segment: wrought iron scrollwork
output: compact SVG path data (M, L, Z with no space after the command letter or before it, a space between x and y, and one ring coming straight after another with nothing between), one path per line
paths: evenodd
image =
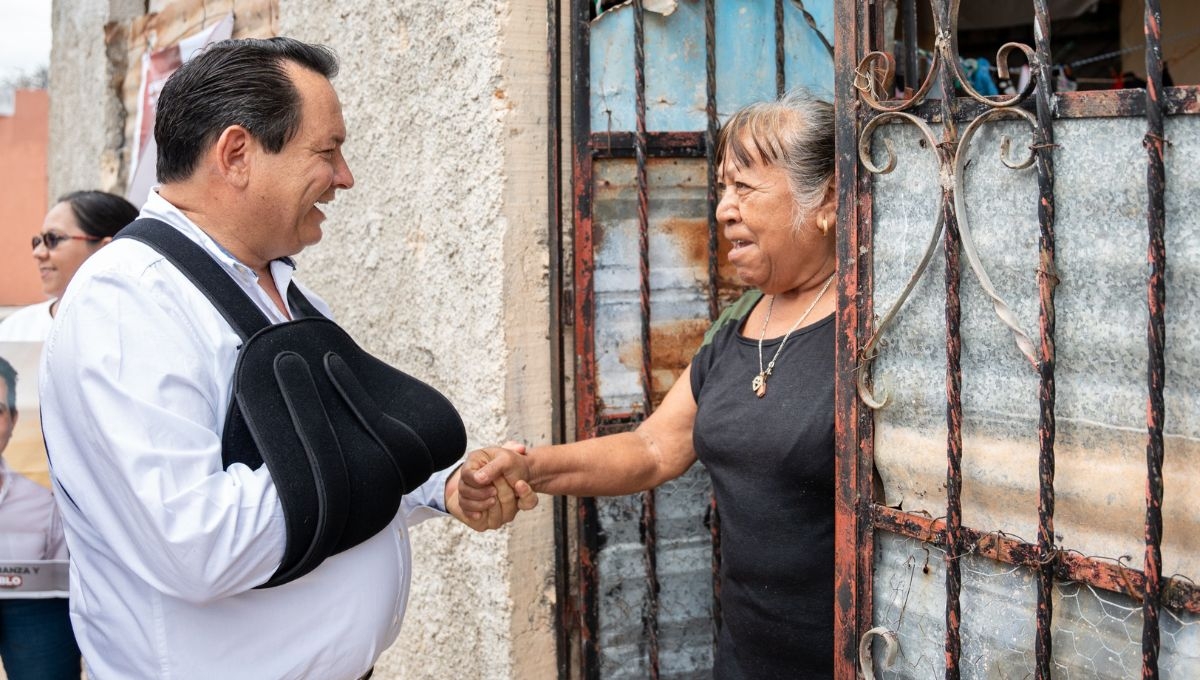
M962 190L965 186L966 156L973 136L983 123L992 119L1004 117L1013 117L1025 119L1036 133L1037 121L1033 115L1020 108L1006 108L987 111L973 120L964 131L954 158L953 178L955 211L958 218L963 251L983 290L992 301L995 313L1004 325L1009 328L1019 349L1036 369L1038 362L1034 341L1022 330L1018 321L1006 302L998 293L979 257L970 228ZM1003 164L1011 169L1024 169L1033 165L1035 158L1035 152L1031 145L1028 157L1018 162L1009 161L1008 155L1011 145L1011 139L1005 135L1001 140L1000 159Z
M895 72L895 59L891 54L875 51L864 56L854 74L854 85L862 102L878 113L866 123L859 137L858 155L863 167L873 174L886 174L894 170L898 158L890 140L884 139L887 157L883 165L877 165L870 156L874 132L883 123L900 122L915 125L937 155L942 196L934 227L922 257L896 300L878 322L859 352L858 395L867 406L877 410L886 404L888 395L876 396L868 384L870 369L880 350L881 336L892 324L932 260L944 228L946 202L950 202L957 220L964 254L981 287L991 300L997 317L1012 332L1017 346L1035 369L1039 364L1036 347L992 282L972 238L963 196L968 153L972 139L984 123L1001 118L1018 118L1028 122L1037 139L1038 119L1020 106L1039 86L1040 61L1035 49L1021 43L1007 42L997 52L997 71L1002 78L1011 77L1007 59L1015 51L1021 51L1031 67L1031 78L1021 91L1009 96L986 97L972 87L957 56L957 31L960 0L932 0L935 5L935 44L930 69L915 92L908 90L906 98L898 100L880 99L892 90ZM987 106L987 110L971 121L957 140L954 131L955 121L941 121L949 132L942 143L923 119L907 112L926 100L942 69L947 69L967 96ZM1012 139L1005 135L1001 140L1000 159L1006 167L1016 170L1030 168L1040 150L1031 144L1027 157L1012 159Z
M943 226L943 211L939 205L935 226L921 260L895 302L876 325L875 330L860 351L860 366L857 372L857 386L860 399L872 409L882 408L887 403L887 394L877 398L866 383L871 365L878 354L878 346L883 333L891 324L924 273L935 252L941 237ZM875 129L884 123L894 120L907 121L916 127L926 139L927 144L939 157L939 166L945 170L947 166L944 148L939 145L933 132L925 121L910 114L897 111L890 111L873 118L865 127L859 139L859 160L868 171L877 174L886 174L895 170L896 156L891 140L884 140L888 160L881 166L876 165L871 158L871 142ZM950 179L943 173L943 195L949 185Z

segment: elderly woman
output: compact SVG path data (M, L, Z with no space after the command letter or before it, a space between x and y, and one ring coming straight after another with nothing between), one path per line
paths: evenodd
M830 678L833 660L834 390L835 295L831 291L836 274L833 114L831 105L794 92L776 102L753 104L735 113L723 127L718 142L720 201L715 213L731 246L729 259L741 280L753 289L725 311L706 334L702 346L656 410L635 431L531 450L523 456L498 447L474 452L462 476L462 508L474 513L491 507L494 482L551 494L604 496L627 494L652 488L683 474L698 458L709 471L721 515L722 574L721 607L723 622L716 651L714 678Z
M111 240L118 231L137 217L138 210L121 196L99 191L78 191L62 196L45 216L41 232L32 238L33 254L48 300L19 310L0 323L0 341L42 341L47 335L57 303L72 277L86 259Z

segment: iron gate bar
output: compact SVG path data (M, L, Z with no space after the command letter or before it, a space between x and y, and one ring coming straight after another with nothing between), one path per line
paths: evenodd
M961 496L962 474L961 465L962 455L961 346L960 260L961 238L953 198L954 192L960 189L943 179L942 206L944 229L946 361L947 483L947 523L945 631L945 680L958 680L960 676L959 662L961 651L960 622L961 571L960 567L962 518ZM950 0L935 1L935 28L939 50L943 57L939 76L942 93L955 92L955 79L949 62L957 57L952 53L954 24L950 15ZM955 113L957 98L944 95L941 100L943 139L938 148L939 168L946 169L958 145Z
M708 296L710 321L715 321L719 314L718 285L718 223L715 215L718 199L716 189L717 170L715 152L719 125L716 102L715 18L715 0L705 0L705 50L706 96L705 102L706 128L702 142L703 154L706 160L707 182L707 221L709 233L708 250Z
M1055 252L1054 135L1052 129L1050 23L1046 0L1034 0L1034 23L1036 63L1038 83L1034 94L1038 127L1034 130L1039 195L1038 218L1040 227L1038 279L1039 301L1039 337L1038 357L1039 387L1038 464L1039 486L1037 556L1037 597L1035 659L1035 680L1051 680L1052 637L1055 542L1054 538L1056 403L1055 367L1056 363L1056 314L1054 296L1058 281Z
M633 0L635 101L636 126L635 137L635 148L637 193L639 297L641 319L641 360L640 375L643 398L643 415L648 416L653 408L651 377L649 246L648 194L646 160L646 124L644 26L645 13L642 0ZM653 504L652 496L649 502Z
M551 346L551 433L553 444L566 442L566 420L563 410L566 403L563 325L564 307L563 210L561 104L561 43L559 17L561 0L547 0L547 55L548 77L547 128L547 163L549 278L549 315Z
M916 0L901 0L901 17L904 40L904 55L905 93L914 91L920 81L919 66L917 55L918 29L918 19L916 5Z
M640 376L643 398L643 418L648 417L653 409L651 374L649 236L648 196L646 158L646 125L644 32L645 12L642 0L633 0L634 58L636 131L635 136L639 269L639 291L641 334L641 361ZM648 592L642 616L643 632L647 641L650 680L657 680L659 676L659 584L657 565L656 493L653 488L641 493L642 511L639 522L639 529L648 584Z
M645 153L648 158L701 158L706 157L705 133L695 132L646 132L645 137ZM636 158L637 136L636 132L596 132L591 134L589 145L595 159L624 158Z
M594 269L592 210L593 183L592 155L588 143L591 139L589 115L585 107L575 105L589 96L590 33L588 23L590 4L588 0L570 0L572 20L571 30L572 38L572 186L574 229L574 286L575 345L577 358L576 375L577 388L584 391L576 400L576 437L586 437L595 430L596 419L594 323L594 294L592 282Z
M888 37L884 33L886 2L877 2L874 0L867 0L871 7L869 11L869 20L866 26L868 34L869 46L868 50L883 51Z
M1054 559L1054 575L1060 581L1076 582L1139 600L1144 595L1146 578L1142 571L1127 567L1118 562L1104 561L1069 550L1058 549ZM1001 532L985 532L963 527L962 539L969 552L1006 564L1036 569L1042 562L1037 545L1014 538ZM925 542L941 548L946 548L945 519L924 516L877 504L873 511L874 528ZM1200 586L1185 578L1169 578L1163 580L1161 604L1176 613L1200 614Z
M574 285L576 425L576 439L592 437L596 427L596 378L594 333L595 323L593 274L594 268L592 203L593 193L593 161L588 142L591 138L589 111L579 102L588 102L590 95L590 0L570 0L572 84L572 187L574 230ZM579 568L579 592L577 610L580 640L580 664L582 677L588 680L599 680L597 639L598 631L598 567L596 560L600 542L596 516L595 498L580 498L577 505Z
M715 155L716 143L719 126L716 103L715 16L715 0L705 0L705 56L706 90L705 100L706 128L703 139L703 150L706 161L708 248L708 309L710 321L715 321L719 314L718 285L718 223L715 215L718 199L716 189L717 168ZM721 558L720 517L715 494L710 492L708 515L708 525L712 549L711 570L712 598L712 641L714 650L720 633L722 614L720 601L721 587Z
M1148 257L1150 268L1148 287L1148 344L1147 467L1145 544L1142 653L1143 659L1142 678L1157 679L1160 638L1159 610L1161 595L1161 538L1162 534L1164 397L1165 367L1165 269L1166 265L1165 218L1164 118L1161 100L1163 68L1161 49L1161 13L1159 0L1146 0L1144 28L1146 37L1146 108L1147 130L1143 143L1148 153L1147 190Z
M874 545L871 517L873 454L873 416L858 398L856 378L860 360L859 349L873 311L872 291L872 202L870 174L861 172L857 157L857 131L867 120L865 109L859 105L853 83L845 78L834 78L835 109L842 113L835 118L836 185L839 198L837 222L840 232L836 244L838 262L835 395L835 532L834 677L840 680L854 680L857 676L857 650L859 637L871 627L873 603L872 580ZM853 73L862 55L870 51L866 3L855 0L835 0L834 73Z
M548 78L547 127L547 162L549 278L549 335L550 341L551 439L554 444L567 442L566 420L564 410L567 403L564 352L564 291L561 104L561 67L560 0L547 0L547 56ZM568 537L569 517L569 502L566 496L556 496L553 501L555 580L555 624L556 662L558 680L570 680L570 632L574 624L569 595L571 557Z
M774 0L775 47L776 85L776 97L783 95L786 90L785 57L784 14L783 0Z

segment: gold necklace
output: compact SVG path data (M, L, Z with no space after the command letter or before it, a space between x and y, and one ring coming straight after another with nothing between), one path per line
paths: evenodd
M764 397L767 390L767 379L772 373L773 369L788 338L803 322L812 311L823 296L834 279L836 271L826 281L810 305L801 316L786 333L775 354L764 369L763 360L762 345L773 307L775 296L771 296L763 326L758 341L758 350L759 372L752 381L752 389L758 398Z

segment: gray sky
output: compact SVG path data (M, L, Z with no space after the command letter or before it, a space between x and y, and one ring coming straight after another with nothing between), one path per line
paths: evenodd
M0 80L24 72L29 72L40 66L48 65L51 43L51 0L0 0Z

